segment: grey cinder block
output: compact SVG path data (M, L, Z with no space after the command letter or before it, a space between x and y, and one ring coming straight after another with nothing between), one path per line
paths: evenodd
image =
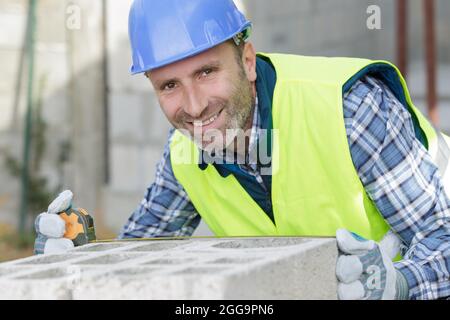
M293 237L259 238L210 238L179 240L122 241L107 243L96 243L74 249L67 253L36 256L0 264L0 299L336 299L336 290L335 266L337 254L335 239L317 239Z

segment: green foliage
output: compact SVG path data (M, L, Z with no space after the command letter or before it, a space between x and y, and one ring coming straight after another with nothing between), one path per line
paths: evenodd
M25 200L28 201L29 214L36 215L43 211L45 211L48 205L51 201L53 196L58 190L49 190L48 183L47 179L38 172L35 167L34 169L30 170L28 190L28 199ZM5 166L11 175L20 179L23 169L23 163L12 156L8 153L6 153L5 158Z
M11 233L0 237L0 242L2 242L10 246L12 246L18 249L23 249L32 248L34 244L35 238L35 233L33 232L31 233L26 233L22 234L18 233Z
M48 185L48 180L41 172L41 164L47 147L46 134L48 125L42 115L42 92L45 82L45 77L41 78L38 94L32 115L32 122L31 127L32 131L30 146L29 179L27 196L28 214L34 216L46 210L49 204L52 200L55 194L57 194L59 186L52 188ZM12 156L9 152L5 152L5 166L11 175L20 179L23 171L23 162ZM67 159L58 154L55 166L58 170ZM16 239L25 245L28 241L26 236L22 239ZM61 144L60 149L64 148L64 152L68 152L69 147Z

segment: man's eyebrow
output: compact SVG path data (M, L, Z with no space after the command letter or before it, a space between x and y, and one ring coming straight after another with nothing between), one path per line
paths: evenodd
M222 64L221 62L217 60L218 61L212 61L205 64L195 70L191 73L191 77L194 77L198 75L207 69L211 69L216 70L220 68ZM180 79L176 77L172 77L174 78L171 78L160 80L155 81L156 86L161 88L168 84L169 83L175 82L179 82L181 80Z
M208 62L208 63L203 65L194 71L192 72L191 77L192 77L196 76L204 71L204 70L209 69L216 69L220 68L222 64L219 60L215 60L215 61Z

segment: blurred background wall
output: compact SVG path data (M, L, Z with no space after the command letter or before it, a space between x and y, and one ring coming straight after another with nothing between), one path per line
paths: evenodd
M130 0L72 0L38 0L35 31L35 67L33 79L33 107L36 125L32 132L35 146L35 165L31 173L38 183L34 190L43 191L35 206L46 210L45 199L56 195L59 190L70 187L75 193L75 205L87 208L94 216L101 235L114 235L137 206L153 179L155 168L166 140L169 125L159 108L150 84L143 76L129 76L130 52L127 36L127 23ZM307 55L348 56L396 61L396 0L284 0L276 2L269 0L242 0L237 3L254 23L252 39L258 51L291 53ZM20 179L12 174L22 159L23 139L27 86L27 64L21 64L27 18L28 0L1 0L0 8L0 223L17 226L20 197ZM408 11L409 22L408 81L413 98L417 106L426 112L426 100L423 18L422 0L410 0ZM436 0L436 24L438 72L439 120L441 128L450 131L450 18L450 1ZM377 5L381 10L381 30L369 30L366 23L369 16L366 9L371 5ZM202 226L196 234L204 234L208 231ZM31 227L34 216L29 215L27 224Z

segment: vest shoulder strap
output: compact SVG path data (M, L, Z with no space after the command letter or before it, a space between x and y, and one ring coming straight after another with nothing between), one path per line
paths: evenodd
M269 58L276 67L277 77L285 81L294 80L300 81L332 84L337 85L341 85L373 61L366 59L339 57L302 56L300 55L278 54L260 54L261 56Z

